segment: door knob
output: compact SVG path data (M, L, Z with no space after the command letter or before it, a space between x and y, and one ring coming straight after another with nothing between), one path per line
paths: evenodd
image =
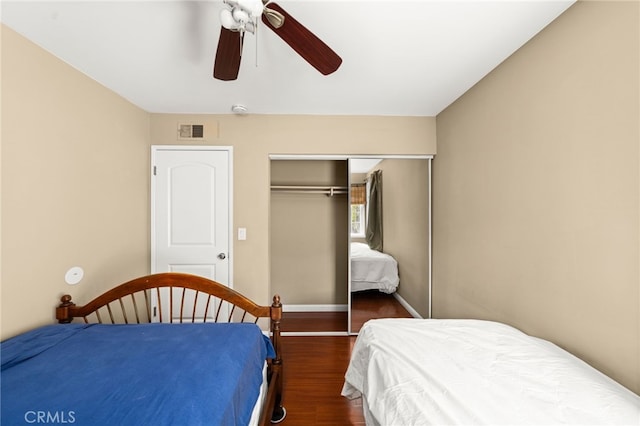
M224 260L226 257L225 253L219 253L217 257L221 260Z

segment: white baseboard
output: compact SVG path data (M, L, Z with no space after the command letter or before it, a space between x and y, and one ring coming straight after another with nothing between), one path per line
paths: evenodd
M283 306L283 312L346 312L348 309L348 305L330 304L287 304Z
M394 296L403 307L415 318L417 318L422 319L423 317L404 299L396 292L392 294L394 295Z

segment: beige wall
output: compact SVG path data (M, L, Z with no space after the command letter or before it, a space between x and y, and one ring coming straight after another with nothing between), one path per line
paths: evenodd
M438 155L434 161L434 316L443 318L468 317L504 321L535 335L550 339L640 393L639 154L640 125L639 88L639 7L637 2L578 2L535 38L437 117Z
M147 273L149 269L149 160L151 144L189 144L177 138L177 122L206 122L209 130L205 144L234 146L234 225L248 229L247 241L235 241L234 286L257 301L269 302L269 153L307 154L431 154L435 152L435 117L210 116L148 114L67 65L3 26L1 53L2 117L1 151L2 213L1 241L2 339L53 320L53 308L61 295L69 291L80 304L117 283ZM77 286L71 287L64 283L64 272L76 265L85 268L85 279ZM20 312L28 304L28 316Z
M98 294L115 283L149 272L149 224L148 177L149 115L3 26L2 31L2 117L1 149L2 241L1 289L2 293L2 339L54 320L54 307L62 294L69 292L79 301ZM83 266L86 275L79 285L71 287L64 282L65 272L72 266Z
M4 334L2 332L2 314L3 310L2 305L2 290L1 286L2 278L2 225L2 199L1 195L2 191L2 118L2 101L1 97L2 89L2 66L3 60L2 56L3 35L4 31L0 26L0 340L4 338Z
M429 250L429 224L428 220L429 194L428 188L429 176L428 159L385 159L374 169L382 171L383 205L383 251L393 256L398 262L400 281L397 293L424 318L429 318L429 266L428 262Z
M269 282L270 270L269 246L270 154L435 154L435 117L301 116L284 116L250 115L245 116L223 115L215 116L203 115L151 114L151 144L173 145L187 143L176 139L176 123L187 121L205 124L205 134L208 128L213 130L205 143L216 145L231 145L234 151L234 228L247 227L247 241L234 241L234 287L256 301L269 301L272 295Z

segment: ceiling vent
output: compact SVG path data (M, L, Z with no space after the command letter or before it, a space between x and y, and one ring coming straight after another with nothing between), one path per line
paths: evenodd
M204 125L200 124L178 124L178 139L183 140L204 139Z

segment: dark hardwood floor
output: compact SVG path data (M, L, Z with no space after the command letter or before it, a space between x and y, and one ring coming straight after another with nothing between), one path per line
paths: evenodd
M345 312L285 312L281 321L281 331L286 332L348 332L347 324L348 318L346 310Z
M281 338L284 367L284 397L283 404L287 410L287 416L281 425L295 426L330 425L338 426L365 425L361 399L349 400L340 395L344 381L344 377L356 336L285 336ZM397 317L412 317L393 296L377 292L363 292L352 299L352 312L353 330L359 330L364 321L370 318ZM347 331L347 312L284 312L281 327L282 331L310 332L327 331Z
M284 367L284 393L283 404L287 411L287 417L279 424L293 426L320 425L365 425L361 404L361 399L349 400L340 395L355 336L286 336L281 338Z
M393 295L374 290L352 293L351 318L352 323L351 332L357 332L367 320L377 318L411 318L412 316L398 301ZM281 331L286 332L346 332L348 328L348 312L285 312L281 324Z

